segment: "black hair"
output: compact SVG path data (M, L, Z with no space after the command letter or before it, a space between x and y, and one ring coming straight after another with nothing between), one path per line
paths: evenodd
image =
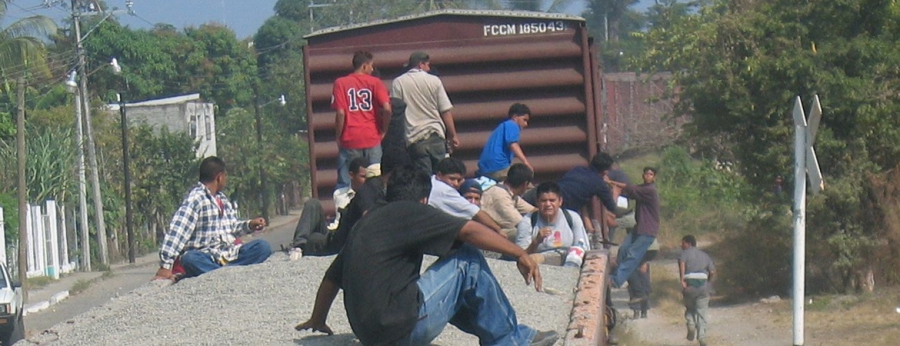
M648 166L643 168L642 173L647 173L645 172L650 171L654 173L655 176L657 173L657 169L653 167Z
M207 183L211 182L216 179L219 174L226 171L226 167L225 162L221 159L215 156L211 156L202 160L200 164L199 171L199 179L201 183Z
M531 113L530 109L527 105L520 103L513 103L515 104L511 105L508 111L508 117L511 118L515 116L517 116L530 115Z
M591 168L597 172L603 172L608 170L612 165L614 161L610 155L604 152L597 152L591 160L590 164Z
M419 201L429 196L431 189L431 178L427 172L410 163L402 166L396 167L393 171L388 182L386 192L386 200L389 202L402 201Z
M560 186L555 182L551 181L547 181L540 184L536 189L536 196L540 196L546 193L555 193L556 195L561 197L561 193Z
M457 173L465 176L467 172L467 169L464 163L460 160L451 156L440 161L435 168L435 171L443 175L452 174Z
M691 245L692 247L696 247L697 242L695 237L692 235L687 235L682 238L682 241L687 243Z
M370 52L366 51L358 51L353 54L352 63L354 70L358 69L364 64L369 62L373 60L373 56Z
M514 163L509 169L507 175L506 181L510 186L517 187L527 184L533 180L534 174L531 168L526 165L522 163Z
M370 162L368 158L364 157L357 157L350 161L348 167L348 171L352 173L358 173L360 169L361 168L365 168L369 166Z

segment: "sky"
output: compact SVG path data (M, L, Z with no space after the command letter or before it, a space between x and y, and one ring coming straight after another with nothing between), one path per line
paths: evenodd
M119 15L120 22L134 28L148 28L157 23L168 23L180 28L212 22L223 23L234 31L239 39L253 36L259 27L274 14L273 7L277 0L133 0L136 16ZM43 6L48 2L57 2L61 0L14 0L9 7L4 23L24 17L38 14L54 18L59 24L62 18L69 16L68 10L59 5L48 7ZM584 8L584 1L573 1L572 5L565 11L571 14L580 15ZM109 7L124 9L126 0L105 0ZM635 8L643 9L652 4L654 0L642 0ZM62 0L68 4L71 0ZM320 2L325 0L313 0Z

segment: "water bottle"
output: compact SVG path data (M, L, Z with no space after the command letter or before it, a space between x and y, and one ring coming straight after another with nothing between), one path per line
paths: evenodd
M569 267L581 267L585 250L584 249L584 244L583 240L579 240L578 242L569 248L564 265L564 266Z

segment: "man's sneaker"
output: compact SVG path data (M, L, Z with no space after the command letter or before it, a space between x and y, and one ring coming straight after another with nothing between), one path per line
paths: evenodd
M292 248L289 253L290 260L292 261L296 261L302 258L303 257L303 253L301 248Z
M706 341L701 339L700 341L699 339L699 345L702 346L707 346Z
M541 331L536 334L529 345L533 346L549 346L554 345L559 338L558 332L552 331Z
M693 341L695 338L695 334L696 332L694 328L688 328L686 339L689 341Z

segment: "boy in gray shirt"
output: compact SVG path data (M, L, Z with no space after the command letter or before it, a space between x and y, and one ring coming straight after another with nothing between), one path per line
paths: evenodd
M679 275L683 291L683 300L685 307L685 317L687 329L687 341L694 341L695 335L701 346L706 346L706 327L708 315L708 308L711 288L710 283L715 274L715 265L707 254L696 247L696 238L692 235L687 235L682 238L681 246L683 250L679 258Z

